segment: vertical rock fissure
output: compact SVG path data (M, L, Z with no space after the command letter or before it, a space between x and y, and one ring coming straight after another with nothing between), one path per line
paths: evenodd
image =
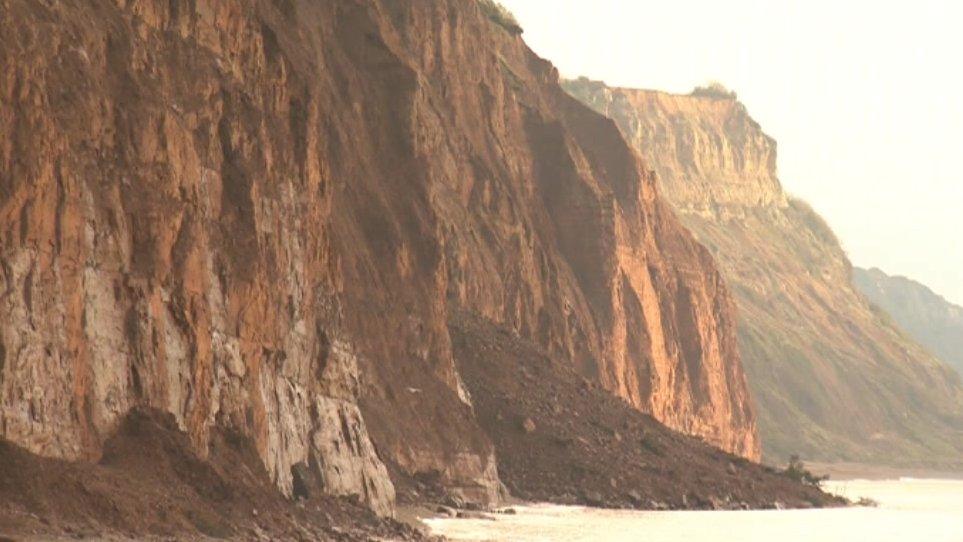
M4 384L6 360L7 352L2 331L0 331L0 390L2 390ZM1 415L0 419L2 419Z

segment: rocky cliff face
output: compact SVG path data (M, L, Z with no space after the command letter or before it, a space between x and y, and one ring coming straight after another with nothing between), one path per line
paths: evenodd
M300 477L318 473L331 493L359 496L379 512L390 513L394 494L384 463L403 473L433 473L453 492L484 502L498 497L497 469L490 439L479 429L454 364L446 318L454 306L509 327L664 422L748 457L758 457L755 424L736 347L731 300L708 252L692 239L657 196L653 183L611 122L562 93L553 67L532 54L518 37L485 18L473 1L246 0L45 2L0 0L0 292L0 436L39 454L67 459L94 458L126 412L138 405L171 412L202 453L216 425L250 436L275 482L289 494Z
M958 371L963 375L963 308L953 304L924 285L904 277L888 275L879 269L868 269L854 268L853 279L856 286L869 300L887 312L907 334Z
M716 257L735 294L739 315L739 343L759 417L765 455L779 461L796 452L812 459L911 462L924 460L956 461L963 447L962 385L954 373L898 331L857 292L851 283L851 266L832 231L806 204L788 197L779 184L775 168L776 145L735 99L724 96L678 96L659 92L611 88L585 79L566 83L566 88L590 106L614 119L628 139L656 173L664 192L684 223Z

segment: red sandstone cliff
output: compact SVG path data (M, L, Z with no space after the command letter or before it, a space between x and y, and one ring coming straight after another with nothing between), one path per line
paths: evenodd
M169 411L202 452L215 424L252 436L273 479L289 493L301 466L315 469L333 494L357 494L378 511L390 512L394 492L383 462L409 473L437 473L447 486L473 499L492 500L497 496L497 470L492 445L477 424L453 362L446 317L455 306L509 327L667 424L754 459L760 450L736 346L731 301L709 255L677 222L613 124L562 93L553 67L530 52L521 40L485 18L472 0L356 1L245 0L44 2L0 0L0 382L0 436L44 455L72 459L98 456L103 440L132 406L150 406Z
M657 91L611 88L585 79L566 82L566 88L593 108L613 118L629 141L657 172L661 190L685 224L714 254L736 297L740 348L758 411L761 439L770 459L781 461L793 454L826 461L856 461L958 467L963 446L963 384L956 374L897 328L889 317L870 305L853 285L851 264L831 229L808 205L785 194L776 172L776 144L733 96L715 91L680 96Z

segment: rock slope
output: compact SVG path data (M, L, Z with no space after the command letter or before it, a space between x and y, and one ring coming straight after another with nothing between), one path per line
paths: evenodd
M786 195L776 174L776 144L748 114L744 106L728 94L673 95L660 92L611 88L584 79L566 83L566 88L588 105L614 119L631 145L654 168L664 195L678 212L682 221L717 258L737 300L739 344L757 409L765 456L780 461L792 454L825 461L842 460L898 463L935 462L958 463L963 447L963 386L955 373L901 333L852 286L852 267L830 228L804 203Z
M574 372L572 368L552 360L534 345L497 326L470 315L454 315L452 329L453 344L467 388L471 391L480 423L493 438L499 460L499 474L513 496L532 501L645 510L806 508L844 505L846 500L826 494L815 486L799 484L783 473L722 451L696 438L674 432Z
M106 0L50 2L0 0L0 308L0 437L37 454L66 460L95 459L129 410L146 406L169 413L203 456L215 428L227 428L251 439L272 480L289 496L306 473L320 477L331 494L357 496L382 515L392 513L394 490L385 465L409 475L430 473L464 499L486 502L498 498L497 467L491 441L477 423L454 362L447 322L452 307L477 313L514 331L668 425L750 458L759 457L755 423L736 346L732 302L708 252L687 233L656 193L653 181L611 122L562 93L555 68L529 51L520 37L486 18L474 1Z
M868 269L854 268L853 280L857 288L872 302L884 310L911 337L947 363L963 375L963 308L951 303L924 285L905 277L891 276L878 269Z

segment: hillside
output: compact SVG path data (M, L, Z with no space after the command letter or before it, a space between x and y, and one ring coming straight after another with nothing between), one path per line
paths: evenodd
M857 288L872 302L884 310L914 340L963 374L963 308L951 303L924 285L904 277L891 276L878 269L868 269L854 268L853 280Z
M583 79L566 83L567 90L617 123L626 138L655 171L661 189L681 220L716 257L737 301L739 346L757 410L764 455L771 461L781 461L793 454L822 461L959 464L963 445L963 386L957 374L899 331L852 286L852 267L830 228L808 205L785 194L776 173L776 144L731 94L704 92L697 95L674 95L653 91L612 88Z

